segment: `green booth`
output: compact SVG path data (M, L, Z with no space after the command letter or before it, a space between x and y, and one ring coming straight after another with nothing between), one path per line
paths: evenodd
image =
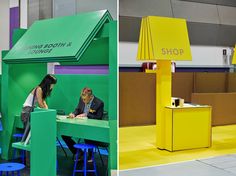
M14 39L14 47L9 51L3 52L2 76L2 83L1 87L2 93L1 103L2 115L2 121L4 129L1 135L2 159L10 159L11 147L24 149L30 151L31 176L56 175L56 136L64 135L100 141L109 143L109 156L108 161L109 171L117 169L117 22L113 20L111 16L107 10L101 10L77 15L37 21L27 30L18 30L14 36L19 39ZM103 65L108 65L108 74L56 74L58 81L51 95L48 99L49 110L38 109L31 114L31 140L29 145L24 145L20 143L12 143L12 137L15 126L21 126L19 116L24 101L31 89L39 84L41 80L47 73L47 63L58 62L62 65L76 65L80 66ZM94 120L90 119L77 121L69 119L61 120L56 120L56 110L63 110L67 113L72 112L78 103L81 89L86 86L91 87L95 95L104 101L105 106L104 108L108 113L108 120ZM51 159L44 159L49 157Z

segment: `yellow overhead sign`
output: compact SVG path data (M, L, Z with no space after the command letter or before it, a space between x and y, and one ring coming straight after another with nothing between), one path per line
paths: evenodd
M139 41L138 50L138 54L137 56L138 60L192 60L189 40L187 27L185 19L169 18L165 17L150 16L142 18Z

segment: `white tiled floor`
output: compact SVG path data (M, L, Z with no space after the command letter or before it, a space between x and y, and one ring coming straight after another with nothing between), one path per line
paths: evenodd
M179 163L166 165L156 166L144 168L128 170L120 171L120 176L236 176L236 155L227 155L223 156L206 159L192 161Z

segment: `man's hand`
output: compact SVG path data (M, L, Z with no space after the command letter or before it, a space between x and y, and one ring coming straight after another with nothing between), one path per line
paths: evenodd
M75 117L78 118L86 117L86 114L84 113L82 114L80 114Z
M72 113L70 113L69 116L69 118L75 118L75 115Z

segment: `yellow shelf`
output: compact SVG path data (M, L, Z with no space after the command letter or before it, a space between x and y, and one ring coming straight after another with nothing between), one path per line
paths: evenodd
M156 73L156 70L147 69L146 68L145 73Z

